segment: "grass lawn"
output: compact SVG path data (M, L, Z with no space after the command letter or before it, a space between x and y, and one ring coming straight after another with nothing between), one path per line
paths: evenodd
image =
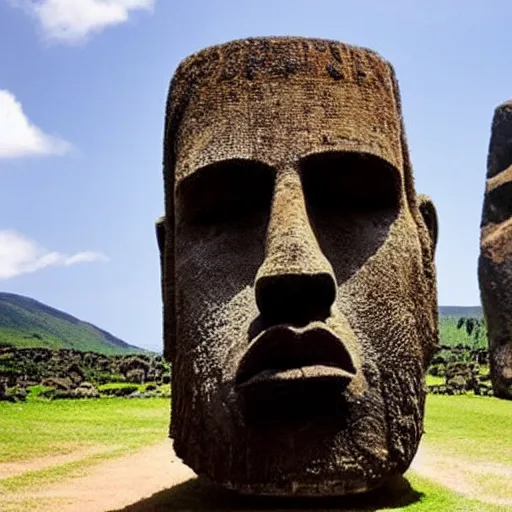
M411 473L406 474L407 479L415 491L423 495L418 501L403 507L383 510L392 510L395 512L491 512L506 512L511 509L502 506L483 503L481 501L468 499L448 490L440 485L434 483L424 478L419 477Z
M426 384L427 386L432 385L444 385L446 381L444 377L435 376L427 374L426 379Z
M162 398L142 399L110 398L106 399L84 400L31 401L23 403L10 403L0 402L0 468L2 463L30 461L44 456L68 454L89 448L106 448L103 452L87 456L81 460L49 468L26 472L22 475L0 480L0 496L3 491L13 491L56 480L86 468L108 458L119 456L146 445L162 440L167 437L169 418L169 399Z
M111 398L92 400L56 400L48 402L36 401L21 403L0 403L0 462L20 461L44 455L60 454L72 451L77 448L93 444L112 445L129 449L133 449L165 438L169 419L169 400L164 398L138 399Z
M29 461L39 457L73 452L84 447L97 446L110 447L111 451L89 456L84 459L49 468L29 472L15 477L0 479L0 510L19 510L6 502L2 504L2 494L13 496L87 471L95 464L107 458L114 457L166 438L169 418L169 399L140 399L112 398L93 400L58 400L47 402L34 401L18 404L0 403L0 468L2 463ZM512 403L487 397L430 395L427 400L424 442L444 456L460 458L469 461L483 461L510 464L512 460L512 439L510 435L512 420ZM376 509L410 512L506 512L507 508L465 498L442 486L410 472L405 475L412 487L421 496L415 501L402 507ZM185 492L182 496L171 490L163 492L159 499L174 506L178 503L185 505L196 498L194 492ZM497 480L489 477L488 490L492 491L492 483Z
M512 403L509 401L471 395L461 396L429 395L427 399L425 426L424 443L431 446L444 455L482 462L495 462L507 464L512 464Z

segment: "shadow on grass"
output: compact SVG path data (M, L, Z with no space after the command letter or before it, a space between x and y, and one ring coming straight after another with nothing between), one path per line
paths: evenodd
M288 510L341 511L362 511L371 512L386 508L390 509L404 507L418 501L423 497L423 493L415 491L404 477L400 476L384 487L367 494L344 498L286 498L243 496L221 488L201 478L193 478L176 486L159 492L150 497L112 512L161 512L185 510L194 511L230 511L234 510L251 511L265 510L269 511Z

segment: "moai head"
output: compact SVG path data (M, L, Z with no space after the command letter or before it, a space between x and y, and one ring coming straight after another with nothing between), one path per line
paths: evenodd
M497 107L494 114L488 158L486 186L481 225L481 248L478 273L483 308L487 323L490 354L491 377L495 396L512 399L512 100Z
M165 355L172 363L172 401L171 434L177 454L198 473L239 492L272 495L342 495L374 489L392 475L407 470L422 435L425 392L422 379L437 339L437 301L433 258L437 232L436 212L429 198L416 196L403 127L397 82L391 66L372 51L325 40L293 38L264 38L237 41L203 50L182 62L173 78L168 99L164 155L166 215L158 227L162 259Z

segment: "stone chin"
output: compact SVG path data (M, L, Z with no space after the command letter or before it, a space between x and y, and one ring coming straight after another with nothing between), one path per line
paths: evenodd
M390 452L396 452L399 447L388 449L387 432L376 435L375 431L358 432L354 429L323 437L317 424L316 428L311 428L309 434L310 440L325 446L325 452L317 451L310 459L297 457L297 450L308 451L315 447L302 442L291 433L288 438L282 439L281 443L287 442L295 449L285 450L279 456L295 460L292 467L277 465L270 470L273 461L253 461L246 458L247 466L254 464L253 473L258 472L256 468L261 466L261 474L266 475L263 479L246 480L237 475L235 479L215 480L215 476L210 474L217 483L231 490L250 495L321 497L351 495L372 491L384 485L395 476L403 473L408 467L417 448L419 440L412 431L408 434L408 449L401 460L389 460ZM378 424L383 427L385 418L363 417L356 423L360 430L362 424ZM358 446L373 437L373 445L365 448ZM350 422L351 418L347 416L346 420ZM258 450L262 450L260 441ZM275 440L269 444L275 445Z
M512 399L512 322L508 319L512 318L512 302L509 298L512 272L512 257L509 250L503 251L509 243L511 231L509 223L509 237L491 237L494 233L483 241L479 262L478 273L483 307L486 318L490 352L490 367L494 393L499 398Z
M179 455L200 474L204 474L219 485L242 494L253 495L319 497L351 495L375 490L391 479L407 470L417 449L420 440L424 396L421 395L422 375L407 375L401 382L397 377L387 385L380 384L378 365L371 363L365 369L366 378L373 386L362 394L346 392L338 393L334 384L329 391L328 382L302 383L305 387L299 394L290 389L289 395L275 401L274 407L267 402L267 412L253 402L252 414L246 415L243 397L232 388L226 397L218 400L229 406L230 423L221 420L223 433L218 431L219 444L215 447L197 447L199 452L183 454L177 449ZM395 402L388 394L408 388L412 385L411 390L417 392L402 403ZM208 462L222 460L224 467ZM279 407L282 417L273 414ZM277 391L266 396L277 396ZM310 386L309 395L304 389ZM208 411L206 416L215 413Z

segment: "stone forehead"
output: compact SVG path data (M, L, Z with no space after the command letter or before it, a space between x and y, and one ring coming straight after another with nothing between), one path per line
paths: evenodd
M512 218L497 220L494 214L512 201L512 197L507 197L510 193L510 183L512 183L512 99L499 105L495 109L492 123L487 166L486 185L481 224L481 248L490 254L494 254L491 259L498 261L507 255L508 259L512 253L511 237L512 229Z
M297 75L326 77L343 83L352 82L360 84L368 80L374 85L389 86L390 67L388 62L375 52L371 50L331 40L294 37L267 37L265 38L251 38L233 41L204 49L183 60L177 68L171 88L175 89L195 83L211 84L238 79L245 80L267 79L273 77L288 77Z
M230 157L250 158L254 157L254 139L267 137L273 151L289 147L290 138L314 151L345 150L368 152L380 156L400 169L404 168L400 103L394 72L390 64L374 51L330 40L278 37L239 40L205 49L185 59L179 66L172 80L168 100L165 141L167 170L185 176L197 167ZM292 130L298 129L298 137L291 136L286 122ZM181 157L178 169L174 169L178 152ZM281 123L286 128L280 130L275 126Z
M493 118L491 132L487 165L487 179L492 178L506 169L512 164L512 100L509 100L496 107Z
M495 112L496 113L507 113L512 116L512 99L511 99L502 103L496 107Z

